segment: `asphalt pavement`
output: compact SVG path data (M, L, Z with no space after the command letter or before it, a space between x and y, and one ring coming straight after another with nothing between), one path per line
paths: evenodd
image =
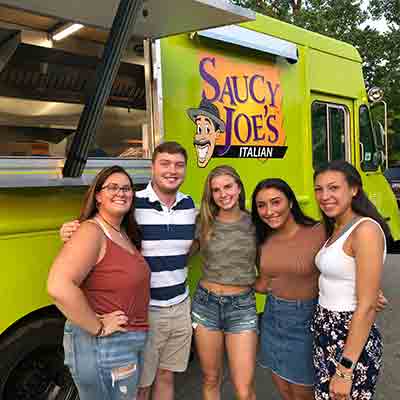
M377 389L375 400L400 400L400 289L400 255L389 255L386 262L384 275L382 284L385 296L389 299L389 304L384 312L380 313L378 319L378 323L383 334L384 340L384 363ZM195 356L188 369L185 373L178 374L176 384L176 400L201 400L201 376L198 361ZM256 372L256 393L258 399L273 400L280 400L278 395L272 384L271 378L268 370L257 367ZM228 369L225 366L222 389L222 400L232 400L235 398L232 386L230 381Z

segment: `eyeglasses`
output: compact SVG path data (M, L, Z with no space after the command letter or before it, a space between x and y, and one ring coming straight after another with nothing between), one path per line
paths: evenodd
M107 185L106 185L101 188L101 190L105 190L104 189L111 195L116 195L120 191L124 194L131 194L133 190L131 186L128 185L124 186L120 186L117 184L111 183Z

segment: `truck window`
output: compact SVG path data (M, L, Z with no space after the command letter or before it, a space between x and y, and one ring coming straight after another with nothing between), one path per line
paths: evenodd
M359 108L360 141L360 163L362 170L367 171L377 170L378 166L378 162L376 158L377 151L369 111L367 106L364 105Z
M326 105L319 103L314 103L312 107L312 137L313 159L313 165L315 169L322 164L328 160L328 151L327 128Z
M349 115L347 110L344 106L320 102L314 102L312 105L312 137L313 159L313 167L316 169L326 162L334 160L347 160L346 143L346 139L348 136L348 125Z

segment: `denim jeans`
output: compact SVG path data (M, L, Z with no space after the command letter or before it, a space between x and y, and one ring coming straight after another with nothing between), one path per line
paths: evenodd
M147 337L147 332L143 331L118 332L106 337L96 338L68 321L65 323L63 344L65 356L65 363L68 367L79 392L80 400L133 400L136 396L138 382L143 365L143 352Z

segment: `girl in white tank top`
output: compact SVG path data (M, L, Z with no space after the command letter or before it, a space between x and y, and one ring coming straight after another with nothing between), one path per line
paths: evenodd
M343 247L346 241L351 234L362 222L367 220L372 222L377 225L385 238L383 230L377 222L371 218L365 217L350 221L351 222L334 242L329 244L329 238L317 254L315 260L317 266L321 273L319 279L319 304L326 309L333 311L354 311L357 305L356 286L356 267L355 258L349 255L344 251ZM386 254L386 239L385 242L383 260L385 262Z
M316 373L315 400L339 399L354 400L372 400L382 360L382 342L381 335L375 324L376 307L384 261L386 254L386 238L390 232L385 222L363 191L361 176L352 165L344 161L334 161L314 174L316 199L319 204L329 239L316 255L316 264L321 273L319 280L319 303L315 312L312 327L314 338L314 365Z

